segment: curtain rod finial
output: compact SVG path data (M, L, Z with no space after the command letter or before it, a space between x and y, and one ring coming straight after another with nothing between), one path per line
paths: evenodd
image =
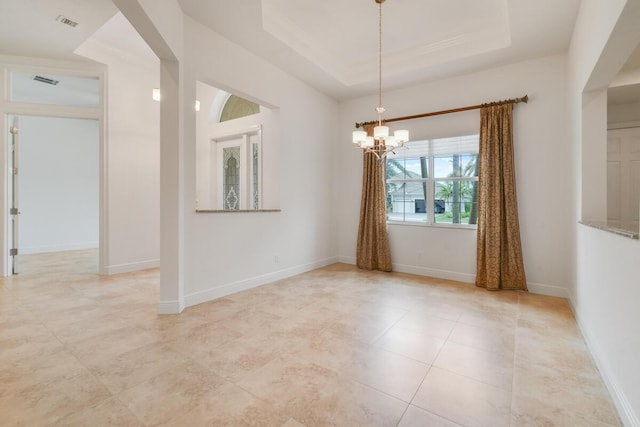
M523 101L521 102L528 103L528 98L529 100L527 93L521 100Z

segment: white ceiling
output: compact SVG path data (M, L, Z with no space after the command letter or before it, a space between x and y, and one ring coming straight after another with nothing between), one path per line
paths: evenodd
M431 0L388 0L383 5L383 86L388 89L440 78L450 75L467 73L491 66L565 52L568 46L581 0L459 0L453 1ZM238 0L179 0L184 12L188 15L250 51L338 99L342 99L373 92L377 89L378 7L374 0Z
M395 0L382 5L383 19L382 23L385 76L398 75L445 62L509 47L511 43L507 0L461 0L457 2L431 2L423 0ZM377 80L378 76L379 22L379 6L373 0L327 1L313 3L285 0L262 0L262 26L265 31L348 87ZM456 16L456 26L452 27L442 17Z
M455 0L387 0L383 5L383 89L401 87L523 60L566 52L581 0ZM377 88L378 34L378 6L374 0L178 0L186 14L232 41L333 97L340 100L375 92ZM150 51L126 31L127 21L114 15L118 11L110 0L0 0L0 53L13 55L79 59L73 52L84 41L95 33L94 39L138 55L148 55ZM59 14L81 23L75 29L56 22ZM639 54L626 66L640 68Z
M0 0L0 53L10 55L68 59L79 59L73 52L78 46L88 38L110 18L118 11L114 4L109 0ZM73 28L56 21L59 14L79 23L77 27Z

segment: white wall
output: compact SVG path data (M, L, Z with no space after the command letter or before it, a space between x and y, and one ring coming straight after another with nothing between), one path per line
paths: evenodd
M201 110L196 113L196 191L196 209L213 209L215 201L212 196L212 189L211 166L210 139L211 135L210 128L210 118L209 111L211 106L219 91L218 89L200 82L196 82L196 98L201 102Z
M571 153L567 135L568 106L565 100L566 72L566 57L561 55L524 62L400 90L385 92L383 101L388 118L440 110L529 95L530 103L514 105L514 140L518 199L525 268L531 291L554 295L566 296L570 278L571 224L569 214L573 206L568 196L571 186L567 160ZM475 280L476 230L400 225L388 225L394 270L473 282ZM343 207L339 213L339 259L348 262L355 262L362 168L362 153L352 148L349 137L354 123L374 119L375 96L342 103L340 134L334 146L340 160L335 205ZM461 135L479 132L479 110L391 124L393 128L408 128L413 139Z
M107 65L107 146L105 154L107 158L106 184L107 192L107 256L104 268L106 275L159 266L159 199L160 195L159 170L159 146L160 134L159 103L152 100L152 89L159 87L159 61L147 59L89 40L77 51L84 56Z
M570 300L578 322L623 420L627 426L640 426L640 370L638 364L640 341L637 327L640 323L640 312L636 306L640 296L637 263L640 258L640 242L574 223L576 233L575 278L571 285ZM640 0L602 2L597 0L588 0L582 2L569 53L569 99L572 106L571 139L575 171L574 182L574 216L578 219L587 219L606 195L601 187L606 177L606 89L635 46L640 42ZM590 185L590 179L600 180L594 185Z
M19 252L25 254L93 248L98 248L99 224L99 124L97 120L90 120L21 116L19 124L19 201L20 217Z
M336 137L335 124L338 120L336 102L190 19L185 17L185 57L185 176L185 298L187 306L336 261L337 242L332 190L332 166L336 155L330 150ZM195 213L196 157L195 113L193 109L196 81L201 81L268 107L278 112L280 125L279 138L267 138L265 129L264 151L265 185L275 185L278 190L280 212L246 213Z
M640 297L640 281L637 266L640 255L640 241L605 232L601 230L580 226L577 235L578 260L577 287L571 297L571 303L587 343L623 419L628 426L639 426L640 402L640 369L638 369L638 355L640 351L640 335L637 330L640 323L640 313L637 308Z

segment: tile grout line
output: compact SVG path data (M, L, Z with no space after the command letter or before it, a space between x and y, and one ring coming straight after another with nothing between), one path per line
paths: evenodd
M409 407L412 406L415 397L422 386L428 375L433 367L433 364L437 359L449 338L453 332L455 325L451 330L447 336L443 341L443 345L440 348L438 352L435 356L432 363L428 364L429 368L425 374L410 400L408 405L398 423L399 424L406 413ZM448 419L437 414L434 414L443 418L448 420ZM456 319L455 323L458 324L458 322ZM428 412L431 412L423 408L422 408ZM460 318L460 316L457 317Z

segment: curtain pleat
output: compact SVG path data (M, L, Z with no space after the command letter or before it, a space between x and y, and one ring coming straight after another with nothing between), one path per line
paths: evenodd
M374 154L365 152L363 156L363 172L362 191L357 246L357 266L362 269L372 270L391 271L392 267L389 242L387 233L386 212L384 170L384 163L377 160ZM368 135L372 135L373 125L365 126Z
M491 290L506 289L527 290L526 280L521 245L517 205L512 133L513 104L494 105L481 108L480 148L479 153L478 225L477 230L477 262L476 285Z

